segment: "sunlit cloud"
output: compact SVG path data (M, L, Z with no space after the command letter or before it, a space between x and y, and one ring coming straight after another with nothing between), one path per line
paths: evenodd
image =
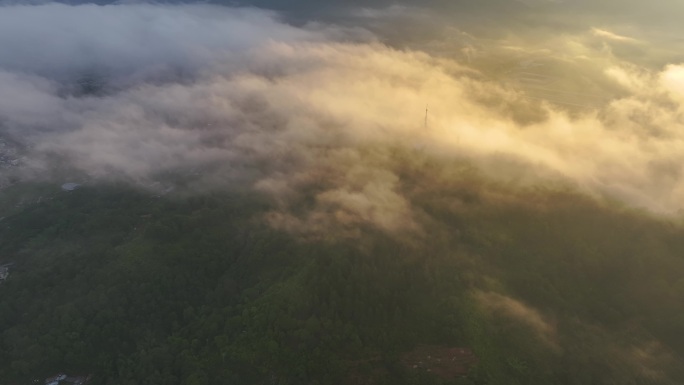
M26 25L46 19L58 30L46 38L61 49L21 51L15 40L0 37L0 135L22 144L25 154L20 166L24 175L55 175L55 165L95 180L119 180L145 187L179 174L199 189L241 186L272 197L276 209L265 218L275 227L302 233L321 233L334 229L350 237L364 224L389 233L420 233L421 214L402 187L402 167L394 153L398 149L439 162L466 161L480 168L484 175L502 181L515 180L525 186L562 183L594 196L608 196L658 213L673 214L684 207L684 119L684 70L676 63L657 70L643 68L598 51L584 35L557 37L551 45L526 46L523 40L508 39L508 46L519 46L515 67L500 75L486 68L503 51L491 43L483 44L469 62L410 49L395 49L371 39L359 43L355 31L320 24L298 28L280 22L275 14L249 9L218 8L213 6L122 5L108 6L5 6L0 13L2 37L23 35L21 45L34 48L46 39L43 33L27 31ZM580 70L598 89L617 93L606 101L588 103L590 94L558 74L567 68ZM86 34L95 25L108 25L152 47L122 45L119 33ZM554 53L552 45L569 49L567 56L549 60L542 52ZM90 90L82 91L84 78ZM429 186L438 192L443 186Z
M534 331L537 337L549 346L553 348L557 348L556 333L555 328L549 320L537 310L522 302L513 298L498 293L477 291L473 295L478 304L486 311L494 316L498 315L516 322L522 323Z
M595 36L619 42L628 43L638 43L640 42L636 39L614 33L608 30L597 28L592 28L591 32Z

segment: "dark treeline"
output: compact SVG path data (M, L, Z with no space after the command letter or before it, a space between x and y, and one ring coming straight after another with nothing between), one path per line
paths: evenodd
M684 329L684 232L679 225L613 205L602 204L563 189L514 189L483 180L469 168L456 165L437 169L427 161L419 166L402 165L403 191L421 215L422 232L400 236L380 233L369 225L358 239L303 239L270 229L261 218L271 205L260 197L231 193L161 199L117 186L84 187L71 192L51 193L50 198L11 211L0 223L0 262L14 262L8 280L0 285L0 378L2 383L27 384L57 373L92 374L92 384L503 384L674 384L683 382ZM479 360L467 377L449 380L401 365L401 356L422 344L471 348ZM3 208L7 210L18 187L2 192ZM46 187L27 186L21 195L42 194Z

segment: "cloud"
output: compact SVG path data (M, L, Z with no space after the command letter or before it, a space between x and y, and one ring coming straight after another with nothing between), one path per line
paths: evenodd
M672 352L661 343L654 340L650 340L646 342L629 348L622 352L616 352L618 356L623 355L626 362L636 369L638 374L649 381L659 381L665 383L676 383L666 375L668 367L677 367L678 363Z
M630 37L620 35L604 29L596 28L592 28L592 34L598 37L604 38L610 40L626 43L638 43L638 40Z
M3 6L0 15L0 67L6 71L29 73L56 79L80 76L89 71L115 78L120 81L126 78L133 82L148 80L149 76L158 77L197 71L208 66L223 55L237 55L277 36L281 40L292 41L316 38L312 33L277 22L273 13L205 5L182 5L170 6L145 4L110 6L82 5L77 7L53 3L36 6Z
M510 318L527 326L534 331L540 339L552 347L556 347L556 332L555 328L541 313L527 305L517 300L507 296L492 292L486 292L478 291L474 293L474 297L482 308L495 315L501 315Z
M673 213L682 208L684 151L682 66L673 64L658 71L640 67L595 50L585 35L555 39L556 46L568 47L568 55L556 61L531 58L520 59L515 82L497 82L488 75L485 61L461 62L411 49L399 50L360 36L356 30L320 24L295 28L282 22L271 12L204 5L152 5L72 6L51 4L36 6L4 6L0 18L0 135L20 143L25 152L22 168L28 174L54 174L59 167L98 180L118 180L146 186L176 178L192 182L193 189L243 187L272 197L274 209L266 219L278 228L315 235L334 229L349 237L366 225L391 234L420 234L420 213L408 194L398 148L405 158L428 158L444 165L455 159L467 160L497 180L524 180L525 184L567 183L596 196L605 195L662 213ZM569 111L556 101L575 92L563 89L553 94L533 82L556 76L550 69L580 64L591 69L595 81L621 94L592 108ZM521 42L521 52L542 52ZM427 127L424 122L426 103L429 107ZM430 186L438 195L444 186Z

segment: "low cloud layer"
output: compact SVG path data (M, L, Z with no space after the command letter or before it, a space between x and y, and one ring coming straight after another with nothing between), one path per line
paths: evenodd
M479 291L474 293L474 297L481 308L495 318L511 320L524 325L534 332L534 335L550 347L557 348L556 333L555 327L538 311L531 307L513 298L493 292L483 292Z
M553 63L519 60L515 67L517 82L501 82L465 56L456 57L390 48L365 29L316 24L299 28L283 23L273 12L205 5L149 5L73 6L51 4L36 6L7 5L0 9L0 137L22 149L20 172L34 177L64 170L98 180L118 180L148 186L179 174L201 188L239 186L270 195L279 209L267 218L274 226L300 232L314 232L339 227L352 233L365 223L387 232L419 231L418 214L400 188L401 175L392 152L400 148L413 155L441 160L465 159L481 167L486 174L504 181L523 180L525 184L567 183L594 195L605 195L661 213L674 214L684 203L684 119L684 67L674 63L655 70L629 62L609 51L640 45L639 39L596 27L573 36L557 37L555 46L567 46L572 55ZM613 96L592 106L569 110L554 97L534 94L531 84L541 76L533 67L584 63ZM526 52L542 49L519 45ZM473 56L481 42L473 41Z

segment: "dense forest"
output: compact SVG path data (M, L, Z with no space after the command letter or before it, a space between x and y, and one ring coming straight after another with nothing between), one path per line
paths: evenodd
M656 217L598 197L588 197L567 186L546 187L514 186L489 180L464 163L437 164L427 160L402 165L400 187L419 212L420 230L400 235L361 224L354 233L309 238L270 226L264 218L275 205L258 194L229 189L188 193L180 189L162 196L124 185L88 183L72 191L61 191L59 183L22 183L0 192L0 264L11 263L9 278L0 284L0 384L28 384L61 372L91 376L91 385L258 384L577 384L681 384L684 380L684 228L675 220ZM476 357L467 364L467 375L445 376L420 365L407 365L408 356L439 348L467 349Z

